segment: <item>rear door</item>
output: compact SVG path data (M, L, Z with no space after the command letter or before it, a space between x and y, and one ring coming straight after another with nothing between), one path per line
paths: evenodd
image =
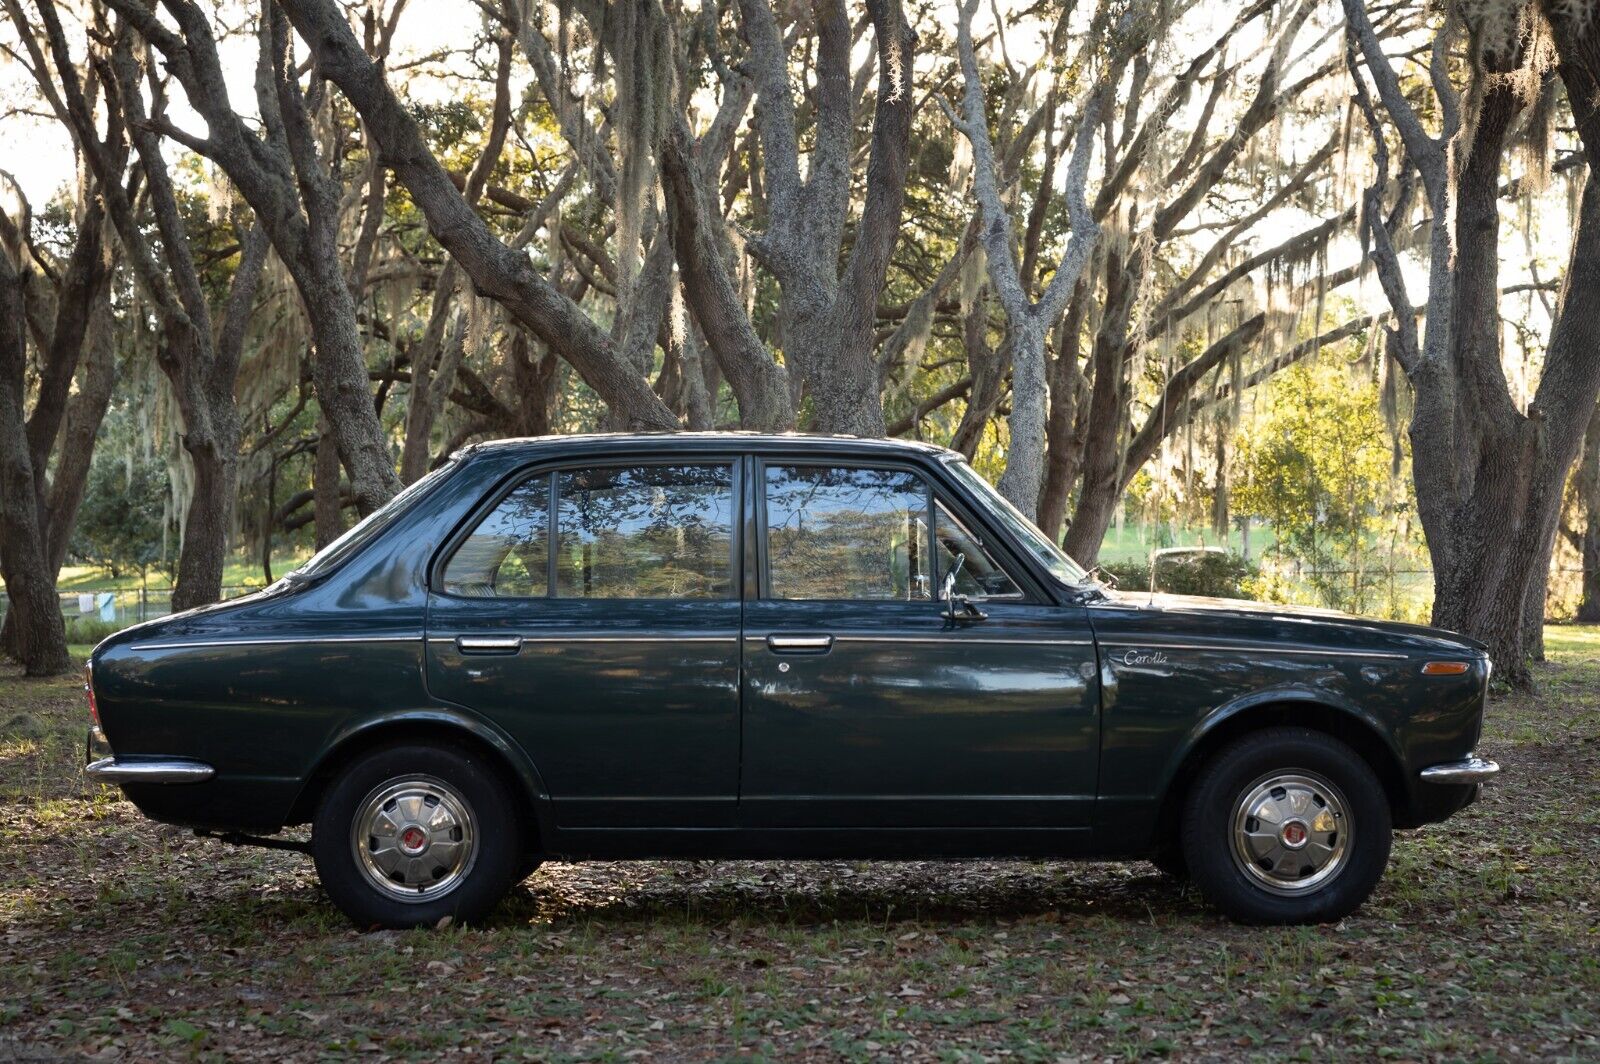
M956 493L941 496L919 468L887 462L849 464L772 458L756 463L758 592L746 606L744 739L740 821L748 826L914 828L1082 828L1090 822L1098 765L1098 675L1093 640L1083 608L1058 606L1039 593ZM986 617L947 619L936 591L958 554L966 557L956 585Z
M555 820L561 828L708 827L734 824L739 763L740 463L733 458L696 458L691 461L625 461L531 470L487 500L434 568L428 612L428 678L433 695L491 716L523 745L552 796Z

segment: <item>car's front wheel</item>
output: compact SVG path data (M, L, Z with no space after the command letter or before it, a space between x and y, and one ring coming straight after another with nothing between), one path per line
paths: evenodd
M1326 734L1299 728L1274 728L1244 736L1220 750L1199 772L1189 793L1180 826L1182 852L1191 877L1207 899L1234 919L1250 923L1283 924L1332 922L1347 916L1365 901L1384 872L1392 840L1391 814L1384 788L1367 762L1346 744Z
M487 914L512 885L521 859L522 841L511 793L494 768L472 751L450 747L395 745L370 752L351 763L325 794L313 823L312 850L319 876L330 897L357 925L394 928L431 926L448 916L459 922L475 922Z

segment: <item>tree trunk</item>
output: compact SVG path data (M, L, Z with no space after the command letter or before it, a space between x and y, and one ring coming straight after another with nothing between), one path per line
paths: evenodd
M553 434L556 408L560 390L559 359L555 354L538 345L522 330L517 330L512 339L511 350L514 386L518 401L515 411L518 419L513 431L518 436L540 436Z
M178 398L185 422L183 444L194 465L194 482L172 598L172 610L177 612L219 601L226 560L227 538L236 497L239 443L238 415L231 395L200 394L197 388L189 395Z
M1005 469L998 485L1000 493L1028 517L1036 516L1044 478L1049 392L1044 344L1046 326L1034 313L1019 321L1012 321L1008 339L1012 365L1012 407L1009 422L1010 436Z
M116 380L116 357L112 316L108 302L103 302L96 310L86 341L86 357L80 370L78 390L69 401L58 444L56 464L48 495L48 561L53 579L58 575L68 552L72 530L86 487L98 431L107 411Z
M1575 619L1583 623L1600 623L1600 405L1597 406L1587 428L1575 486L1584 515L1585 527L1579 544L1582 568L1582 593Z
M27 369L24 278L0 249L0 576L5 579L13 641L8 650L21 662L28 676L54 675L70 668L62 616L48 569L43 531L40 526L36 472L30 460L24 413L24 383Z
M1076 286L1059 337L1056 354L1052 364L1049 411L1046 427L1046 470L1038 508L1038 526L1054 541L1059 541L1070 493L1077 480L1082 443L1076 434L1082 377L1077 365L1089 291L1088 281L1080 280Z
M834 300L824 312L814 317L807 315L795 318L789 337L810 401L810 429L815 432L879 438L887 433L879 391L879 373L873 353L874 332L842 298Z
M1003 339L999 348L990 348L987 338L988 317L986 301L978 299L963 323L963 338L972 385L968 393L966 406L951 439L950 447L961 453L970 461L975 455L985 430L1003 394L1005 377L1009 369L1009 338Z
M1079 499L1065 541L1065 551L1082 565L1093 568L1115 511L1122 487L1123 469L1122 436L1128 413L1128 385L1125 367L1129 338L1126 331L1132 314L1128 305L1141 285L1138 273L1142 268L1143 248L1134 248L1125 263L1113 256L1105 274L1108 294L1101 332L1095 339L1092 384Z
M315 223L310 226L312 247L307 251L297 279L316 348L312 372L318 401L326 416L359 513L365 516L388 502L403 486L394 466L374 404L353 301L340 265L334 233Z
M314 530L314 546L319 551L334 541L343 532L342 503L340 484L341 464L338 450L325 415L319 419L319 435L315 453L313 484Z
M1447 526L1429 528L1430 549L1437 538L1442 549L1434 550L1436 593L1434 623L1486 642L1500 676L1517 687L1529 684L1529 604L1545 578L1567 477L1577 455L1600 388L1600 312L1587 295L1600 289L1600 182L1586 181L1561 304L1553 325L1544 374L1527 418L1514 430L1481 449L1471 493L1453 513ZM1425 461L1438 462L1437 444L1412 424L1414 455L1421 435ZM1423 480L1419 461L1419 503Z
M440 272L428 323L421 338L412 348L411 378L400 464L400 480L407 485L413 483L427 472L431 451L432 432L442 399L448 392L448 382L442 390L434 388L435 372L443 361L447 342L457 342L459 336L447 336L452 309L456 303L456 283L458 272L453 262L447 262Z

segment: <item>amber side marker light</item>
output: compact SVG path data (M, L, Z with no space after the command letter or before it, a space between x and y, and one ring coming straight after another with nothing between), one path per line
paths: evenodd
M1470 667L1469 663L1458 661L1432 661L1425 664L1422 669L1422 675L1435 676L1460 675L1466 673Z

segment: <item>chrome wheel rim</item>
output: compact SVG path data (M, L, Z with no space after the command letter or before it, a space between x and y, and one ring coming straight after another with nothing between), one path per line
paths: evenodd
M360 804L352 825L351 845L358 864L371 885L388 896L407 902L426 902L451 892L470 871L477 856L477 833L471 807L459 792L435 776L418 775L391 779L374 788Z
M1350 845L1353 827L1344 795L1330 780L1305 770L1268 774L1243 790L1234 808L1232 820L1232 854L1236 865L1253 883L1271 893L1286 896L1300 896L1321 888L1343 871Z

